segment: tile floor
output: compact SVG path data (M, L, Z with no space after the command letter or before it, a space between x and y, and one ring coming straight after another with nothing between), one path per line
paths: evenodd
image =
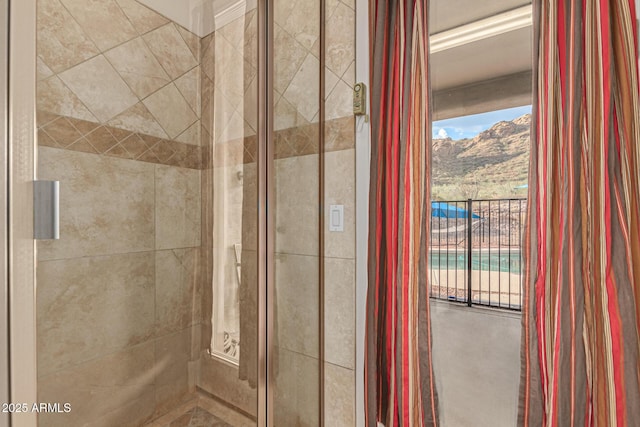
M231 425L218 418L199 406L197 406L186 413L178 418L169 423L169 427L232 427Z
M201 394L195 394L193 398L168 413L145 425L144 427L249 427L257 425L254 421L213 399Z

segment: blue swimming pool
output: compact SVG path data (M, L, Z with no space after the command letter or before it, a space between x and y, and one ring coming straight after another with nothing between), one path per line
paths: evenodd
M516 274L521 274L522 263L520 250L505 251L504 249L500 251L496 250L490 252L486 250L478 251L473 251L471 255L471 262L472 270L487 271L506 272ZM467 253L463 251L444 251L432 250L429 255L429 267L433 269L442 269L467 270Z

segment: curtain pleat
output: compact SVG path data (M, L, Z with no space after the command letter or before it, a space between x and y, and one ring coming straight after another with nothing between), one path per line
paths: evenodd
M524 249L526 262L523 313L522 367L519 419L520 426L640 426L640 315L640 121L636 13L633 0L534 0L534 89L528 223Z
M431 117L428 51L428 0L371 0L370 5L371 57L371 125L372 129L369 252L369 284L367 301L366 358L366 426L375 426L378 421L389 427L402 426L420 427L437 425L437 399L432 367L427 262L427 245L430 221Z

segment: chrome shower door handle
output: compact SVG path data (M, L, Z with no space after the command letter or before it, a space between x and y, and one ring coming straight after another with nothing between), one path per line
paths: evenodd
M37 240L55 240L59 239L59 181L34 181L34 238Z

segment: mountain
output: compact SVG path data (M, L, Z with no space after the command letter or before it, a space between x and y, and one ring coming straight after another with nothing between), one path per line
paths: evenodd
M433 177L432 193L434 199L447 200L454 200L470 198L501 198L526 196L526 190L514 188L527 183L529 156L531 115L527 114L512 121L501 121L472 138L454 140L450 138L434 139L432 147Z

